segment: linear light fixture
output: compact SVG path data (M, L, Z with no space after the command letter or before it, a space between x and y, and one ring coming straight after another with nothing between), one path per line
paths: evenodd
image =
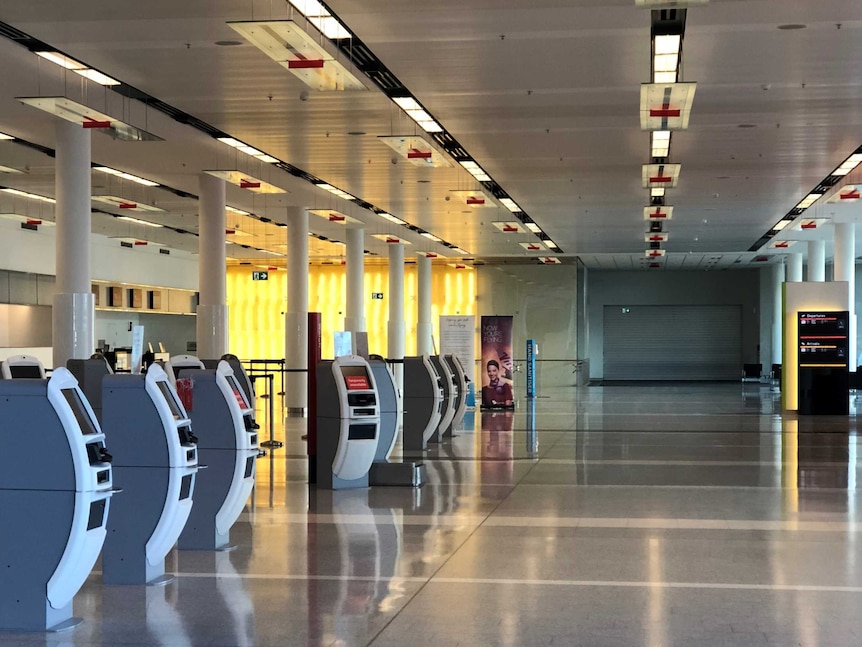
M442 132L443 128L436 122L414 97L410 96L404 97L393 97L392 100L413 120L425 131L431 133Z
M525 223L526 228L533 233L537 234L541 233L541 229L536 223L532 222L527 222L529 223Z
M56 200L52 198L31 193L11 188L2 188L0 191L19 197L25 198L48 203L55 204Z
M407 223L401 219L393 215L386 212L380 212L376 214L385 220L386 220L395 224L402 225L406 225Z
M123 172L113 168L104 166L96 166L95 170L131 181L144 186L151 187L159 186L159 183L125 172Z
M543 242L549 249L557 251L560 251L560 247L553 241L549 239L544 239Z
M664 158L668 157L669 153L671 137L671 132L667 130L661 130L651 132L651 157L656 158Z
M16 139L13 136L0 132L0 140L12 140Z
M665 197L665 187L654 187L650 189L650 197Z
M135 223L139 225L155 228L162 228L163 225L128 216L117 216L117 219Z
M301 13L322 33L328 38L333 39L338 39L349 38L353 35L317 0L288 0L291 5Z
M431 167L436 168L452 166L447 157L438 152L427 140L418 136L379 136L378 139L392 149L409 163L421 167Z
M773 226L772 230L777 232L782 230L790 224L793 220L786 219L782 219L777 223Z
M231 206L226 206L225 209L227 212L243 216L251 216L251 213Z
M271 156L232 137L216 137L217 140L227 145L253 157L262 162L274 164L281 162L276 158Z
M797 210L805 210L809 208L822 197L823 197L823 193L810 193L797 204L795 208Z
M434 242L443 242L441 241L443 240L429 232L421 232L421 234L420 235Z
M510 198L502 198L498 201L507 209L513 213L522 212L522 209Z
M834 176L846 176L856 168L862 161L862 153L855 153L848 158L835 170L830 174Z
M93 129L106 134L117 140L128 141L164 141L161 137L117 119L64 97L19 97L18 100L26 105L42 110L55 116L80 125L86 129Z
M110 195L99 195L93 196L91 200L109 205L115 208L126 210L137 210L149 212L164 212L163 209L147 204L142 203L126 198Z
M459 247L455 247L452 251L462 255L467 255L469 252Z
M676 83L678 76L678 69L681 51L682 37L678 34L654 35L653 42L653 57L652 61L653 83Z
M26 171L12 167L7 166L3 165L0 165L0 173L13 174L25 174Z
M229 26L273 60L281 65L309 86L320 91L342 91L365 90L365 85L341 63L293 20L277 20L275 21L250 21L228 22Z
M353 201L358 199L354 196L327 183L317 183L316 186L338 197L348 200Z
M43 59L48 60L66 69L76 73L103 86L109 86L120 85L119 81L111 77L91 68L76 60L55 51L36 51L35 54Z
M286 190L237 170L205 170L204 173L220 178L243 189L260 194L274 194L287 193Z
M488 182L492 181L489 175L473 160L466 160L462 161L459 161L460 165L472 175L477 181L484 182Z

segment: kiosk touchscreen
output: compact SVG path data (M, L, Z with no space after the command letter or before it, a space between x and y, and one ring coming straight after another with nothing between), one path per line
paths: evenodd
M102 381L105 376L114 374L104 357L85 359L67 359L67 367L74 376L92 408L98 421L102 423Z
M3 379L45 379L46 375L44 367L40 360L36 357L25 355L15 355L6 359L0 367L0 373Z
M419 487L425 484L425 463L408 460L394 462L391 458L398 436L398 402L397 389L394 378L383 358L378 356L371 356L368 362L374 378L378 396L378 408L380 420L379 439L374 459L369 472L369 485L382 485Z
M110 454L106 450L100 426L71 373L66 368L56 368L50 380L16 379L0 381L0 426L5 430L27 430L32 445L38 448L38 465L22 459L21 436L15 433L0 434L0 551L3 566L0 578L0 629L40 631L65 629L81 621L72 617L72 599L84 583L97 559L105 538L105 526L113 485Z
M453 430L460 427L466 412L468 387L468 378L458 356L451 354L444 355L444 357L448 364L453 375L453 380L456 385L458 394L455 411L450 427Z
M455 414L457 397L458 397L457 387L455 381L448 363L442 355L433 355L430 358L437 372L443 387L444 399L440 423L437 430L430 440L433 442L441 442L443 438L452 435L451 424Z
M443 396L443 388L438 375L428 355L404 358L404 403L403 446L406 451L424 451L429 440L437 429L442 416Z
M222 360L216 369L180 369L179 378L190 378L192 385L190 397L186 407L198 440L198 461L208 468L198 474L195 495L195 502L178 543L180 549L199 550L229 549L229 530L241 513L254 485L256 461L259 452L257 431L253 428L252 410L229 365Z
M320 488L333 489L367 487L369 470L377 449L380 420L376 382L367 361L361 357L349 355L337 358L333 361L320 362L317 367L317 401L318 405L317 424L317 483Z
M157 364L152 364L145 375L110 375L103 380L103 426L115 452L114 479L125 495L115 505L107 525L108 533L103 552L103 581L108 584L132 584L161 583L174 578L165 576L164 560L178 538L191 512L197 465L197 439L192 432L191 422L166 374Z

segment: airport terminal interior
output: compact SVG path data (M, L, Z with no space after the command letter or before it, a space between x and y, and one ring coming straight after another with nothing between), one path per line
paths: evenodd
M856 0L327 0L0 2L0 644L4 647L534 645L681 647L755 646L834 647L862 644L862 505L857 500L857 412L862 408L857 283L862 186L862 5Z

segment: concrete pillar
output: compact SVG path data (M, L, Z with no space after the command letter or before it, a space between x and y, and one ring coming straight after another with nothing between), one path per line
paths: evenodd
M788 282L803 282L803 255L800 253L791 253L786 256L786 276L785 280Z
M364 309L364 228L349 228L347 232L346 293L346 307L345 330L353 332L366 332L366 325Z
M808 267L807 282L825 282L825 241L819 240L813 240L808 242Z
M857 364L856 324L855 301L855 223L849 222L836 222L833 226L834 238L833 281L846 281L849 285L849 317L850 327L849 342L850 370L855 372Z
M404 244L400 243L388 244L389 256L389 302L388 341L387 354L389 359L403 359L405 352L405 330L406 326L404 318ZM397 363L392 365L394 375L399 392L403 392L403 364Z
M418 310L417 323L417 354L422 355L426 354L430 355L434 353L432 338L432 264L431 259L419 253L418 262L418 274L417 297Z
M306 371L308 367L308 241L309 221L308 210L304 207L287 207L287 309L285 317L285 368L287 369L285 391L285 402L288 409L288 415L303 415L308 405L308 376Z
M68 359L87 359L94 350L94 297L91 290L90 244L91 228L91 134L79 124L57 119L55 125L56 147L55 167L56 223L56 290L52 307L53 357L54 367L65 367Z
M225 236L226 221L225 200L225 182L221 179L202 172L199 176L199 303L197 311L197 356L208 359L216 359L228 352L228 309L226 303L226 259Z
M777 263L772 268L773 272L772 277L772 289L773 307L771 363L776 364L782 364L782 337L783 309L782 284L785 278L785 268L783 263ZM770 367L764 367L764 373L769 373Z

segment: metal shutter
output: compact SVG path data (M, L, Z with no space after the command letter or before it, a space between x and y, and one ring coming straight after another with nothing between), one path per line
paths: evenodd
M669 306L605 306L603 330L604 342L604 380L740 380L742 362L741 339L741 305L695 306L673 305Z

